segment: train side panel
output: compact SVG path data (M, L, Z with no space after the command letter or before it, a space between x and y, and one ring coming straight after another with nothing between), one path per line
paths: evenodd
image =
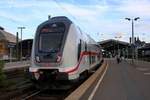
M66 71L69 75L69 79L75 79L79 77L79 73L78 75L77 70L76 68L78 63L77 58L78 54L77 56L78 48L77 49L78 45L78 36L77 31L74 24L71 24L67 38L64 48L63 57L62 61L63 59L63 65Z

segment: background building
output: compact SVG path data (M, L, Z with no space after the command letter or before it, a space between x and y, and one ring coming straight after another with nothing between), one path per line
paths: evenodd
M12 54L13 50L14 49L12 49L16 43L16 36L10 33L5 31L3 27L0 27L0 59L9 59L10 57L11 55L12 57L13 52Z
M33 39L27 39L20 41L18 44L18 52L19 50L18 55L20 59L21 55L20 52L21 50L21 44L22 46L22 58L23 60L27 60L30 59L32 47ZM15 49L17 50L17 45L15 45ZM17 52L16 51L16 53L17 53Z
M122 56L128 58L132 57L131 56L131 52L130 54L131 50L131 47L129 43L117 40L111 39L107 39L109 40L106 40L99 42L99 45L101 45L103 50L103 56L106 57L115 57L117 55Z
M146 43L146 44L139 48L138 49L138 58L140 58L142 60L150 61L150 43Z

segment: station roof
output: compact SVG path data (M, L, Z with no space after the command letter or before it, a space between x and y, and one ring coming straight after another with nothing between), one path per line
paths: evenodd
M116 48L119 44L119 48L129 47L131 45L129 43L122 41L111 39L107 39L109 40L103 40L105 41L98 42L102 47L104 49L114 49L115 46Z
M19 46L20 46L22 42L22 47L23 49L27 49L29 47L27 46L32 46L33 40L34 39L27 39L23 40L19 42Z
M145 45L139 48L139 50L150 50L150 43L146 43Z
M0 40L5 40L9 42L16 43L16 36L8 32L7 32L2 28L0 28Z

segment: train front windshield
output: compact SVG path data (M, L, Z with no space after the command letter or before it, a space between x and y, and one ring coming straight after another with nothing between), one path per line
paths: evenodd
M40 34L39 47L39 51L44 52L49 52L58 51L60 49L62 41L63 34L61 33L57 33L53 32L51 33L46 33Z
M54 23L52 24L48 24L41 28L39 35L38 44L38 55L40 56L40 60L43 62L56 62L57 60L57 56L59 52L60 54L61 50L63 41L65 32L65 25L62 23Z

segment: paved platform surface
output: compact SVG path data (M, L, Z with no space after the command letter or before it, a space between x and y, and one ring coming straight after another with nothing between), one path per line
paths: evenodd
M3 69L4 70L10 70L14 69L23 68L30 66L30 61L20 61L16 62L12 62L6 63Z
M122 61L121 63L117 64L115 59L110 59L112 60L108 60L109 65L106 73L94 96L92 100L150 100L150 63L140 62L135 62L137 63L133 65L132 66L131 61Z

